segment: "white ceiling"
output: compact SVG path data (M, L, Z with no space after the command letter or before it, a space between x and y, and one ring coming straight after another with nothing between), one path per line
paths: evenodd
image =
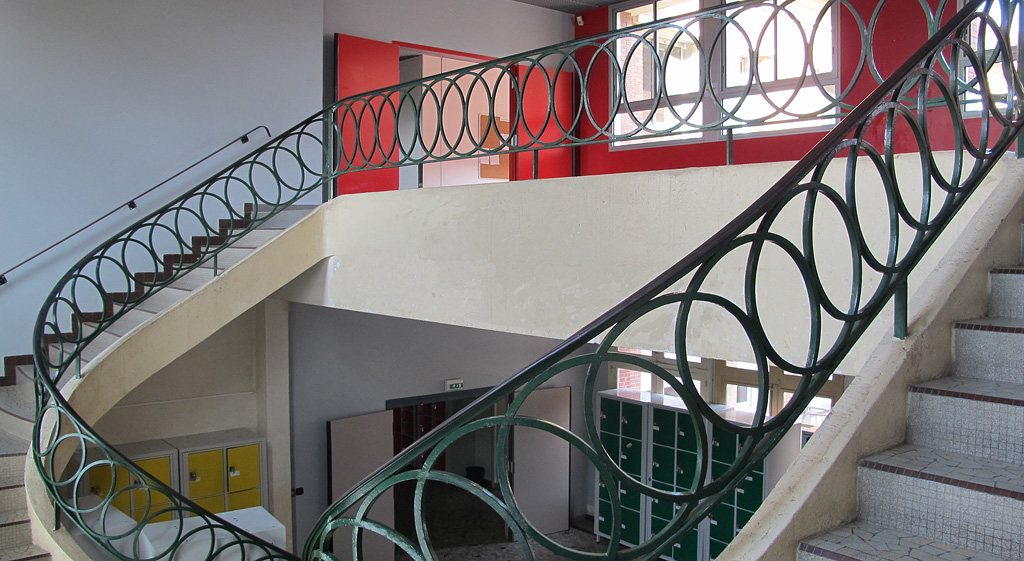
M623 1L621 0L513 0L523 3L551 9L572 14L576 14L584 12L594 8L611 5Z

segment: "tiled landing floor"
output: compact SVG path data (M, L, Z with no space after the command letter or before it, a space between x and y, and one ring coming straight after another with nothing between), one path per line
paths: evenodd
M805 552L837 561L872 560L881 559L889 561L1003 561L1000 557L896 530L861 522L857 522L808 540L800 546L802 559Z

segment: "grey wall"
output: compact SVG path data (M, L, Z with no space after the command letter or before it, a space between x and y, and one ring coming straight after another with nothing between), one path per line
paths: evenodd
M0 192L0 272L6 269L254 127L264 123L275 135L319 109L321 98L323 0L132 0L11 0L0 2ZM14 273L0 290L0 355L29 353L31 327L40 304L60 275L91 248L149 210L251 150L255 143L227 150L202 168L141 201L140 210L119 213L99 229L34 266Z
M446 378L465 378L465 389L493 386L505 380L551 349L558 342L551 339L502 333L300 304L292 304L289 320L291 389L293 485L304 489L304 494L294 498L295 537L300 545L322 512L328 508L326 423L333 419L382 411L386 400L439 393ZM592 492L589 464L575 450L572 457L571 517L580 518L586 513L586 503ZM582 369L578 368L554 378L544 386L572 386L572 430L583 431Z

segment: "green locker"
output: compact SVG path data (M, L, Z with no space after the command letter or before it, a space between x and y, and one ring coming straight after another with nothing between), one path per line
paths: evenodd
M626 473L654 489L683 492L691 491L698 482L701 457L708 458L710 466L705 476L707 482L728 472L738 455L740 442L737 432L705 422L704 429L710 441L703 450L698 426L679 398L627 390L610 390L599 394L599 427L601 441L611 456ZM765 461L761 462L709 517L678 541L662 558L674 561L707 561L715 559L746 524L799 450L800 433L796 430L788 433ZM655 499L628 488L617 489L622 507L622 541L629 546L646 540L670 524L678 508L673 501ZM598 515L595 520L595 533L606 538L611 536L611 505L607 489L599 482L596 494ZM719 405L711 406L725 420L739 426L750 426L753 415Z

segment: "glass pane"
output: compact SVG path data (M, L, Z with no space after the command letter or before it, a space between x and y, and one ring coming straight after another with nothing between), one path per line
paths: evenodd
M733 19L726 24L726 47L725 68L726 86L733 87L759 83L754 76L755 63L751 60L756 59L757 78L763 83L781 79L811 75L810 66L812 62L814 71L821 75L833 71L833 32L831 7L827 8L827 0L794 0L781 9L764 6L742 9L731 12ZM813 54L813 61L808 60L809 52ZM815 33L816 22L819 27Z
M679 397L678 393L667 383L664 386L664 395L670 396ZM702 386L701 380L693 380L694 384L699 394L701 390Z
M622 368L617 368L617 388L622 389L627 389L639 391L651 391L652 383L652 374L647 372Z
M818 114L827 115L835 113L833 109L826 111L835 95L834 85L825 88L827 95L817 87L802 88L794 95L793 89L772 91L767 94L751 94L742 100L735 98L725 100L724 105L729 108L735 108L738 103L743 103L735 112L736 118L728 120L727 125L743 125L733 131L738 135L757 133L778 130L788 130L836 124L836 119L832 118L806 120L798 122L793 121ZM776 122L781 124L750 125L746 123L767 118L767 123Z
M628 101L637 101L651 99L654 94L655 67L657 58L654 48L656 42L654 32L646 33L639 31L637 35L617 40L616 45L617 60L619 64L625 88L623 95ZM647 4L638 7L617 12L616 17L617 30L654 21L654 4Z
M826 9L826 0L795 0L777 15L778 44L777 69L779 79L792 78L811 74L809 66L812 61L807 59L808 52L807 48L813 38L813 59L814 71L820 74L831 72L833 64L833 46L831 8ZM820 16L821 21L815 34L814 26Z
M734 384L726 384L726 405L733 407L738 410L752 413L756 411L758 405L759 389L755 387L746 386Z
M668 95L697 92L700 84L701 58L698 53L697 43L700 39L700 21L692 19L687 19L666 25L657 33L659 59L665 68L665 90ZM700 0L662 0L657 3L657 20L664 20L700 10Z
M774 64L775 50L774 27L772 23L773 8L769 6L758 6L739 9L730 13L732 19L726 21L725 77L727 87L741 86L750 83L757 83L754 79L754 71L755 63L761 82L775 80Z
M695 107L691 104L682 104L674 106L674 112L666 108L658 109L650 121L646 121L651 111L635 111L631 113L624 111L617 114L613 126L614 134L619 136L634 135L639 137L635 140L621 140L614 143L615 146L631 145L652 142L663 142L667 140L676 140L699 139L702 134L698 128L703 122L703 106L699 105ZM651 134L675 129L679 133L671 135L643 138Z
M807 432L814 432L821 425L832 409L832 400L826 397L816 396L811 401L798 420L804 425L803 430ZM784 402L783 406L787 405L793 396L792 392L784 392L783 398Z

